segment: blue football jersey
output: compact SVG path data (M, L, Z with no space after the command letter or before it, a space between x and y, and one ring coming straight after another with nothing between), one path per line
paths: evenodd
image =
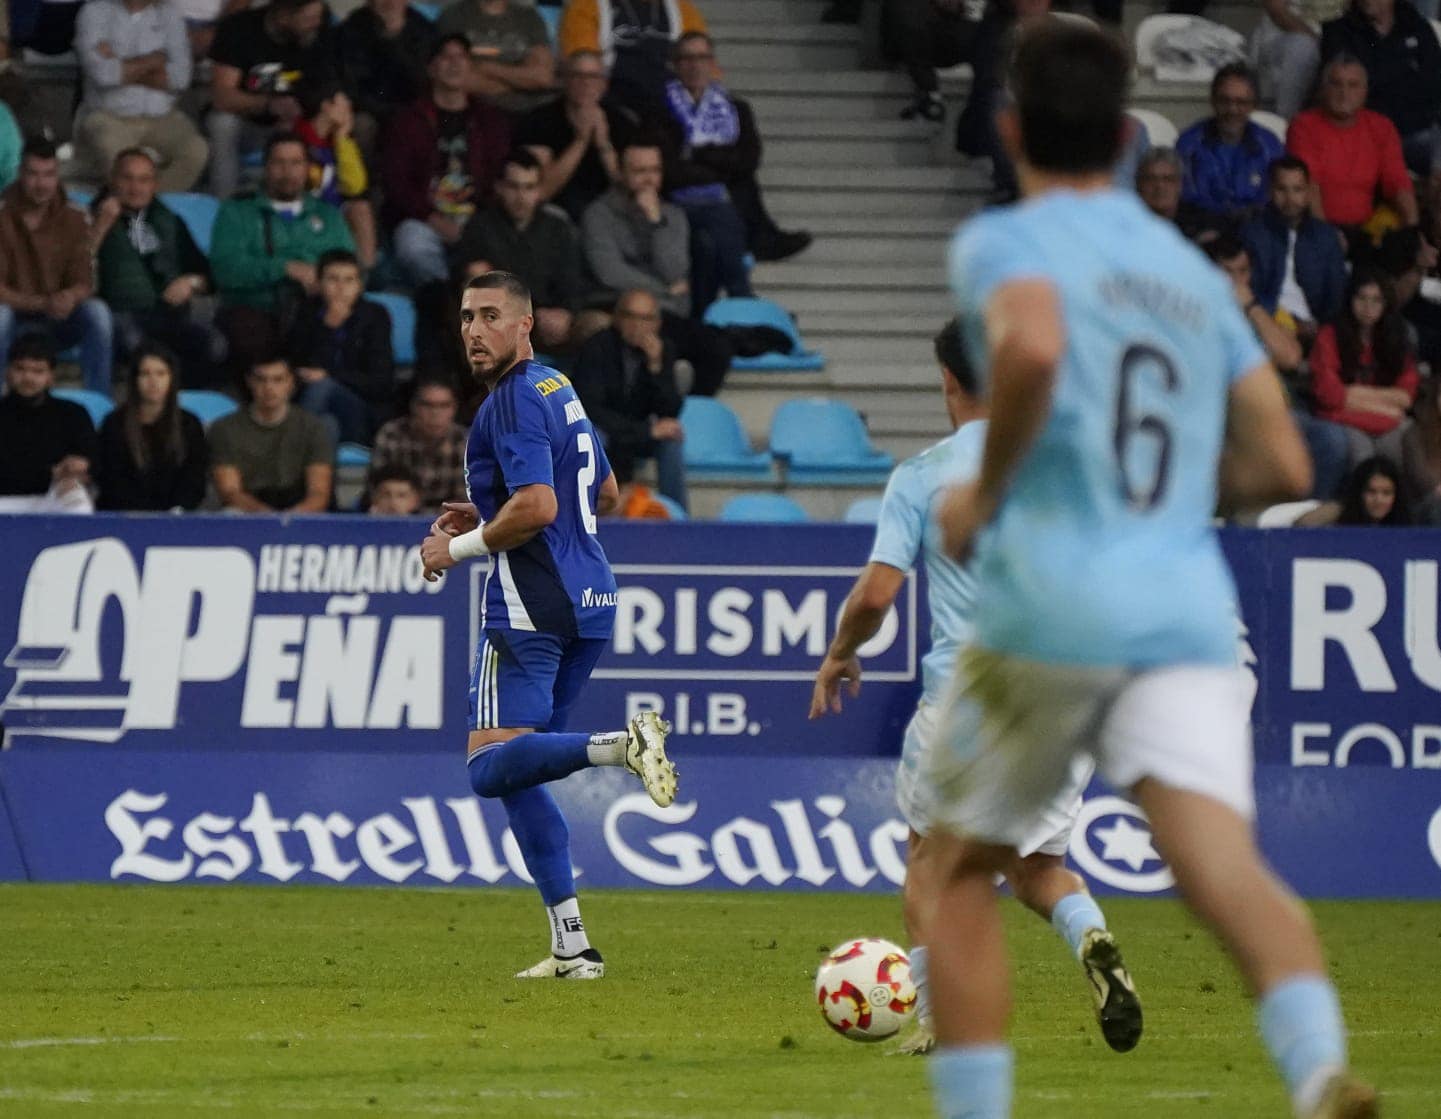
M1235 589L1211 526L1230 387L1266 359L1223 274L1169 224L1150 214L1132 192L1050 192L1010 209L987 211L962 228L951 250L951 280L978 370L989 369L982 314L995 289L1008 282L1041 278L1056 288L1066 339L1049 416L1038 439L1020 463L997 517L978 542L976 638L983 647L1046 662L1145 667L1179 663L1235 663Z
M615 609L616 586L609 562L597 538L596 501L600 486L612 472L598 436L567 377L531 359L520 363L502 378L477 412L468 437L465 468L467 491L483 520L491 520L517 488L541 483L554 489L558 508L556 519L523 546L492 555L483 600L483 627L534 631L565 636L610 637Z
M935 504L946 487L973 480L978 472L985 440L985 421L970 422L942 441L897 466L887 483L869 562L882 563L902 571L909 571L923 558L926 565L931 645L923 660L923 701L938 704L953 672L958 650L971 641L975 591L973 575L943 551Z

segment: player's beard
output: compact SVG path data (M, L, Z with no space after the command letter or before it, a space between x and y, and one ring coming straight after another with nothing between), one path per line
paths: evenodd
M472 360L470 364L472 374L475 379L483 383L492 384L497 380L516 363L517 350L513 349L507 354L489 354L493 362L488 368L484 365Z

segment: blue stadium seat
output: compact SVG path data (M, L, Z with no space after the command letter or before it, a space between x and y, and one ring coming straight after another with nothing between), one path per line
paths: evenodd
M367 292L365 298L384 307L391 317L391 336L394 360L399 365L413 365L415 361L416 310L413 301L406 295L390 292Z
M772 493L739 494L729 499L720 511L719 520L731 522L772 523L801 523L809 520L808 514L800 504L785 495Z
M189 192L173 192L161 194L161 201L182 219L201 251L208 255L211 247L211 235L221 202L212 195Z
M850 524L874 525L878 522L882 501L881 497L877 496L859 498L852 502L845 512L844 517L844 522Z
M546 24L552 46L557 46L559 29L563 9L558 4L538 3L536 8Z
M103 421L114 408L113 399L97 391L80 388L56 388L51 391L54 397L70 401L81 405L87 410L94 426L98 429Z
M688 516L684 508L674 500L657 492L652 495L654 500L665 508L669 514L671 521L683 521L688 520Z
M685 432L683 448L686 471L690 474L704 477L735 476L750 478L769 477L774 467L768 453L753 451L739 419L729 406L713 398L692 396L685 400L679 417Z
M234 399L222 393L210 390L181 390L178 395L181 408L191 413L207 428L214 422L237 411L239 406Z
M369 448L355 443L346 442L338 444L335 461L337 466L367 468L371 460L371 452Z
M409 6L433 23L438 19L442 6L441 4L435 3L412 2Z
M893 465L892 456L873 449L862 417L847 404L823 397L788 401L777 410L773 418L770 435L770 452L785 462L790 480L802 483L860 485L884 482Z
M772 352L753 357L735 357L730 368L739 370L811 371L824 369L825 359L819 352L808 350L791 315L776 303L760 298L727 298L715 301L705 310L704 321L713 326L769 326L781 331L791 339L792 351L789 355Z

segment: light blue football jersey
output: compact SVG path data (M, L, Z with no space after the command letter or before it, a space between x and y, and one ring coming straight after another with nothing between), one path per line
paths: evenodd
M1067 336L1050 415L1038 439L1020 464L995 520L979 541L977 559L977 644L987 648L1045 662L1144 668L1177 663L1235 663L1235 589L1211 526L1229 390L1236 380L1266 360L1222 273L1170 225L1149 213L1132 192L1051 192L1009 209L988 211L964 226L951 248L950 277L978 370L989 370L982 319L985 306L998 286L1022 279L1046 279L1057 290Z
M979 471L985 437L986 422L974 420L928 449L898 465L888 481L869 560L909 572L923 558L926 565L930 626L930 648L923 660L923 702L938 704L952 675L958 650L971 640L975 589L973 575L943 552L936 515L936 503L945 488L972 480Z

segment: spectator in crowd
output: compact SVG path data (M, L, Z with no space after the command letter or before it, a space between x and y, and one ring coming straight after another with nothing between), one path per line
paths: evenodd
M1289 121L1310 102L1320 60L1320 37L1323 24L1341 13L1347 0L1261 0L1263 16L1251 39L1251 56L1259 76L1263 94L1273 98L1277 113Z
M211 290L210 265L183 221L157 197L157 168L148 150L133 147L117 154L107 188L95 201L91 240L96 249L96 277L99 296L111 310L116 356L124 362L147 340L164 342L181 356L174 372L187 387L213 385L225 351L224 340L198 312L195 298Z
M1211 83L1210 100L1214 115L1184 130L1175 147L1185 169L1183 200L1216 217L1233 221L1245 220L1267 200L1267 167L1285 151L1281 142L1274 134L1251 121L1250 117L1257 104L1256 82L1250 70L1240 63L1220 67Z
M1416 228L1387 232L1375 256L1375 266L1390 278L1396 292L1396 301L1415 336L1418 360L1435 372L1441 372L1441 279L1437 279L1438 252L1435 241L1430 241Z
M29 512L90 512L94 507L86 487L95 453L95 432L87 411L79 404L54 397L55 350L45 336L27 333L16 340L10 351L6 372L6 394L0 397L0 513Z
M363 299L363 274L355 254L342 248L324 252L316 264L319 292L307 300L290 330L286 348L290 363L301 383L298 404L323 419L334 441L369 444L380 418L389 412L395 381L390 315L382 305Z
M1404 432L1402 442L1403 493L1418 524L1441 526L1441 378L1434 374L1423 381L1415 403L1415 420Z
M1344 54L1359 60L1367 71L1367 107L1387 117L1401 136L1403 153L1408 167L1422 176L1441 175L1441 43L1427 19L1420 15L1408 0L1354 0L1343 14L1323 25L1321 47L1323 60Z
M94 297L94 282L86 214L69 204L59 181L59 165L54 144L38 136L25 143L18 180L0 196L0 360L4 360L19 329L44 329L63 347L78 344L85 387L110 395L112 371L112 317L106 303Z
M623 460L611 462L618 489L618 504L611 516L629 520L673 520L672 511L646 484L634 480L634 462Z
M350 14L337 30L337 48L342 81L356 108L356 137L366 155L374 155L374 141L395 113L424 96L427 89L427 66L439 37L434 22L403 0L369 0Z
M703 32L687 32L676 44L674 63L677 76L666 85L666 98L670 116L665 157L665 180L671 199L686 208L694 239L708 222L718 226L715 237L729 236L730 219L717 200L723 198L740 218L743 238L758 260L779 260L794 255L811 244L809 232L782 232L765 209L756 177L761 157L761 144L753 113L747 101L733 97L719 81L713 41Z
M23 139L16 119L8 105L0 100L0 191L7 189L18 177Z
M303 111L296 95L304 83L327 88L335 82L334 49L324 29L327 15L323 0L272 0L264 6L239 11L221 20L209 56L213 64L211 89L212 106L207 123L211 140L210 191L223 199L235 192L245 156L262 148L273 129L292 129Z
M296 133L306 145L309 162L307 180L309 193L321 201L340 210L356 244L356 256L367 271L374 266L378 247L375 215L368 198L369 176L365 160L354 134L355 117L349 97L338 87L323 89L308 85L300 97L305 114L296 122Z
M125 400L107 416L100 427L95 475L99 510L134 511L196 510L204 499L207 482L207 448L201 421L179 405L179 372L174 354L162 345L151 344L136 350Z
M324 426L313 414L291 405L296 379L287 361L280 359L260 359L245 377L250 400L247 406L214 422L210 429L212 481L224 509L239 513L264 512L320 513L330 508L334 450Z
M689 316L691 309L690 231L685 211L661 198L662 160L660 148L651 141L635 141L620 152L620 181L587 208L582 220L582 244L589 270L602 287L615 293L637 288L654 294L664 309L678 316Z
M901 113L902 119L941 122L946 114L936 68L949 68L969 60L971 47L977 37L985 5L983 0L888 0L882 5L881 34L886 56L902 66L912 81L915 96Z
M83 5L78 19L76 49L85 80L85 108L76 123L77 149L101 176L108 173L119 151L142 145L157 153L162 191L189 191L205 168L209 147L188 115L176 108L177 95L190 86L192 64L191 53L182 16L173 6L160 0L91 0Z
M542 162L541 199L558 204L578 223L585 209L619 179L618 149L624 147L636 130L637 118L633 112L607 102L608 83L606 66L598 52L582 50L569 56L562 65L562 97L527 114L518 125L516 143L530 149Z
M1307 164L1312 178L1312 212L1316 217L1353 232L1371 218L1378 190L1394 208L1405 226L1418 224L1418 204L1402 154L1401 141L1394 125L1383 115L1364 108L1367 94L1366 70L1354 57L1339 54L1324 66L1318 107L1301 112L1291 121L1287 141L1288 150Z
M1330 322L1341 309L1347 279L1345 255L1337 229L1310 213L1311 185L1307 165L1295 156L1285 155L1271 163L1269 174L1269 201L1265 208L1244 227L1241 236L1251 258L1255 296L1267 312L1289 321L1305 348L1311 346L1320 323Z
M683 399L674 372L675 353L661 335L662 316L659 304L652 292L637 289L623 293L615 307L614 325L590 337L578 355L572 380L589 417L600 431L611 463L634 464L637 459L653 458L657 466L659 492L685 508L686 494L683 443L684 433L678 418Z
M1379 454L1400 463L1402 426L1419 386L1419 375L1404 319L1399 313L1389 281L1376 273L1358 269L1353 275L1344 308L1334 323L1321 327L1311 353L1312 385L1318 418L1343 426L1350 442L1352 463Z
M255 196L234 198L221 204L212 235L211 263L222 304L219 320L229 342L232 364L246 372L262 357L276 353L305 296L318 292L315 263L328 249L354 250L354 243L339 211L307 194L308 156L305 145L294 133L276 133L266 144L262 188Z
M1399 471L1396 465L1384 456L1374 456L1359 463L1348 475L1339 501L1328 501L1302 516L1296 523L1304 527L1335 525L1368 527L1405 526L1412 523Z
M1140 158L1136 174L1136 190L1143 203L1157 216L1175 225L1187 239L1200 242L1212 239L1219 234L1221 222L1183 200L1184 167L1175 150L1168 147L1153 147Z
M418 482L412 472L401 466L393 465L380 470L372 471L369 483L369 499L367 511L373 515L408 516L417 514L421 508L421 496Z
M458 398L452 383L438 378L417 379L413 387L407 415L392 420L382 426L377 434L372 454L372 469L376 477L388 470L402 468L412 473L419 484L422 509L438 510L442 502L465 500L464 462L467 431L457 422Z
M639 5L628 0L573 0L565 6L558 32L561 56L568 59L578 51L594 52L609 63L611 91L618 102L642 114L649 115L663 102L673 44L687 31L708 31L704 18L691 0L670 0Z
M199 62L207 57L214 40L217 27L221 19L237 12L246 10L249 6L248 0L171 0L184 20L193 60Z
M463 35L442 37L428 66L429 89L426 95L392 117L382 149L382 177L389 224L394 228L394 250L401 268L416 286L446 279L448 249L455 244L478 202L488 197L510 145L510 126L503 112L468 93L469 44Z
M534 310L533 342L545 352L565 348L570 342L574 313L584 295L579 244L574 228L565 218L540 209L540 163L530 151L517 147L506 157L500 178L496 181L494 203L474 212L452 250L452 263L463 269L503 270L519 276L531 291ZM443 297L454 301L454 289L447 285Z
M459 35L469 40L471 61L468 89L471 94L481 96L510 113L520 113L533 108L553 90L555 79L555 59L550 44L548 27L533 5L506 0L452 0L437 20L437 30L442 36Z

